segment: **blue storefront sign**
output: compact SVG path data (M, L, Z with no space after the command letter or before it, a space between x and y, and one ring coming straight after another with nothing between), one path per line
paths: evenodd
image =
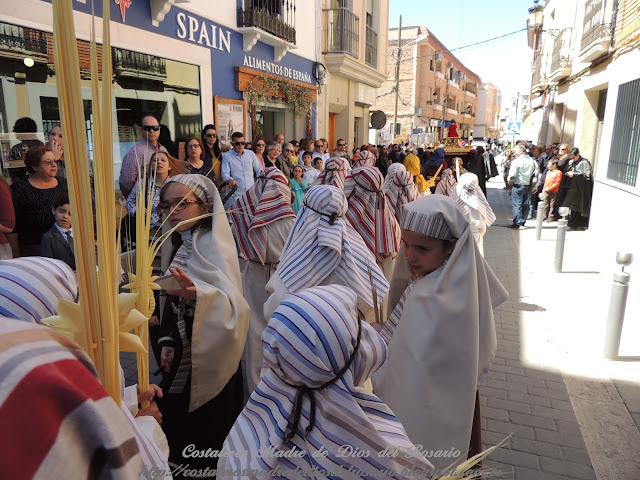
M274 62L274 47L258 41L249 52L243 52L243 35L239 32L172 5L169 11L157 26L152 25L152 14L149 0L114 0L111 4L111 21L117 23L123 23L129 26L160 35L209 48L211 53L211 63L213 74L212 95L232 99L242 100L242 93L236 89L236 66L244 67L314 86L312 61L289 52L278 62ZM85 4L74 1L73 9L91 15L92 7L90 1ZM102 2L95 2L94 13L97 17L102 17ZM144 52L144 44L138 45L128 45L127 49ZM49 4L51 0L42 0Z

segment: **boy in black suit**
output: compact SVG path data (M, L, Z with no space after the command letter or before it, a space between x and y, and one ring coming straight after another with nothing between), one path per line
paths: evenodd
M64 261L75 271L76 267L73 245L73 240L71 224L71 210L68 195L62 195L54 202L53 209L53 213L55 217L55 223L50 230L43 235L41 245L41 256L48 257Z

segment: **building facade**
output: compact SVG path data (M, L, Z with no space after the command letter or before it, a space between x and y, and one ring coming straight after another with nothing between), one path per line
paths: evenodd
M476 120L473 132L474 138L498 139L500 132L500 122L502 99L502 95L500 89L490 82L480 84L477 93L477 103Z
M636 263L628 267L627 271L636 271L640 252L640 224L635 213L640 211L640 181L639 177L640 147L640 48L640 0L550 0L543 9L541 22L528 21L532 30L530 45L535 50L528 134L539 143L564 142L579 148L581 155L590 160L594 167L595 179L589 231L598 241L594 246L594 255L602 260L603 268L618 269L614 259L617 250L626 250L635 253ZM640 288L631 282L627 318L637 318L640 313Z
M318 105L318 136L328 138L330 151L336 148L336 142L340 137L347 141L347 148L350 149L368 142L371 106L375 104L376 94L386 78L386 59L389 0L322 0L322 27L319 42L321 46L324 77L322 92Z
M411 26L407 27L389 29L388 50L386 59L387 77L378 94L375 109L384 111L388 118L387 126L388 132L381 134L386 140L407 141L410 135L420 135L424 141L435 142L442 139L444 130L454 118L457 124L460 137L468 137L472 134L476 120L477 97L478 89L482 82L476 74L466 67L424 26ZM397 123L394 134L393 120L395 111L396 75L396 68L398 61L398 48L400 48L400 58L399 79L397 87L398 96Z
M133 0L128 2L113 0L111 4L111 37L114 74L113 110L117 113L114 128L118 133L114 162L118 171L122 156L139 138L138 126L142 112L155 114L168 129L171 141L177 143L194 134L198 135L203 125L215 122L222 140L227 141L233 131L242 130L248 140L258 135L269 137L282 132L288 140L317 133L317 66L321 60L316 36L301 34L299 25L320 24L320 10L314 2L297 0L230 0L219 2L204 0ZM24 0L20 2L0 0L0 145L4 176L10 168L20 166L6 164L6 152L19 141L12 131L15 120L27 116L33 118L38 126L38 136L42 141L52 126L59 122L52 44L52 10L50 2L42 0ZM91 2L74 0L73 7L83 81L81 86L85 104L85 119L90 146L92 133L89 73L89 45L91 18ZM279 81L278 85L292 85L307 92L312 104L308 114L296 115L280 91L271 99L252 105L250 92L266 77ZM97 43L102 39L101 22L97 20ZM101 2L96 2L96 17L102 17Z

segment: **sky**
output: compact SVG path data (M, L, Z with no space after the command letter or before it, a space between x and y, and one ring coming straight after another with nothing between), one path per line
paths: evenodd
M504 103L516 92L528 92L531 80L531 72L532 50L528 47L526 31L481 45L459 50L455 48L486 40L525 28L529 9L533 4L533 0L492 0L488 1L468 0L456 0L451 4L442 0L390 0L389 15L389 27L397 27L401 14L403 27L418 25L425 26L466 66L486 81L493 83L501 89Z

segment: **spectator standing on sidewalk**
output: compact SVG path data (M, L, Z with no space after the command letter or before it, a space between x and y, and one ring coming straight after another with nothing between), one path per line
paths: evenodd
M545 222L554 222L554 215L555 203L562 177L562 172L557 167L558 159L552 159L548 162L544 185L540 196L543 200L544 204L544 212Z
M569 207L571 211L568 220L568 227L572 229L584 229L588 228L593 188L593 182L592 167L590 161L580 155L578 148L574 147L569 152L569 162L561 184L566 187L566 195L561 205Z
M234 132L231 137L233 149L223 155L221 173L223 181L231 188L237 186L237 191L227 200L226 207L238 198L252 186L255 182L254 177L259 175L262 168L255 154L250 150L245 150L244 136L242 132Z
M138 173L144 169L144 165L149 165L152 155L158 151L168 153L166 149L159 142L160 127L157 119L152 115L146 115L142 118L140 128L141 140L124 156L121 167L119 181L121 193L125 198L128 197L135 183L138 179Z
M520 228L524 227L527 217L529 208L530 194L532 191L531 182L537 169L537 164L532 158L525 154L525 145L519 144L513 148L514 159L512 161L508 176L509 185L512 185L511 196L514 217L511 228ZM537 190L537 186L534 186L534 194Z
M350 160L350 158L347 152L347 144L345 140L341 138L339 140L338 138L337 143L336 142L337 147L331 154L332 157L338 156L343 158L346 160Z

